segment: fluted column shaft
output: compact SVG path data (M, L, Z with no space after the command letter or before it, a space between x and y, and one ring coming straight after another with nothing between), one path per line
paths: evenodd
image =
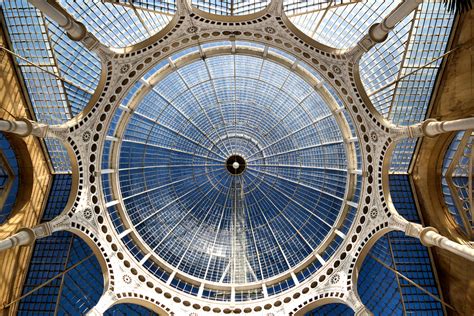
M356 316L373 316L374 314L364 306L358 310L353 314Z
M426 136L429 137L433 137L440 134L450 132L457 131L474 130L474 117L466 118L448 121L438 121L434 119L428 119L423 122L415 124L410 126L406 126L402 127L393 125L393 129L396 134L399 134L409 138L414 138Z
M429 228L424 230L420 236L422 243L428 246L436 246L449 251L469 260L474 262L474 248L454 242L447 238L439 234L434 228L428 227Z

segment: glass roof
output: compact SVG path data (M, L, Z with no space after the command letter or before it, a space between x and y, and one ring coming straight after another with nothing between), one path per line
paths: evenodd
M442 60L427 64L445 52L454 18L440 1L424 1L417 10L398 25L385 42L377 45L364 55L360 65L362 80L375 107L385 116L397 124L409 125L421 121L425 116L438 71ZM12 0L0 3L4 12L14 51L47 70L61 74L67 81L62 81L18 59L26 85L32 96L32 104L39 121L55 123L69 119L84 108L91 96L99 75L99 62L96 56L68 38L61 29L44 17L25 0ZM85 24L89 30L107 46L125 46L137 43L163 28L177 10L175 0L105 1L81 1L60 1L61 5L76 18ZM284 0L285 12L296 26L308 35L333 47L346 48L353 44L365 34L371 24L377 22L396 5L397 1L323 0L306 1ZM246 13L258 11L267 1L258 0L246 1L206 1L192 2L202 10L217 13L216 4L229 8L233 2ZM391 170L407 173L417 140L406 140L394 151ZM55 172L71 172L66 151L54 140L45 140Z
M457 132L454 137L446 152L443 160L442 179L442 189L445 203L451 215L464 234L470 239L474 239L474 219L472 200L473 183L472 178L473 171L472 162L474 160L472 152L474 141L474 133L470 130L463 132Z
M61 314L83 314L95 304L103 290L103 281L100 276L101 270L99 263L92 257L84 261L92 252L85 242L69 233L63 232L41 239L35 243L30 264L23 289L23 293L27 293L33 288L41 284L41 288L19 301L18 315L30 315L34 313L53 314L56 310ZM397 276L376 260L380 261L389 266L395 268L437 296L439 295L433 270L430 264L428 249L423 246L415 239L393 231L379 240L371 250L360 269L358 291L364 303L377 315L394 315L417 314L443 315L443 308L439 302ZM390 186L394 202L407 218L415 222L419 221L407 175L390 175ZM42 221L50 220L59 214L67 202L72 181L71 175L55 175L47 205ZM139 306L119 304L108 309L105 315L144 315L150 313ZM344 305L324 305L306 315L353 315L353 311ZM203 290L203 298L212 294L222 296L221 292ZM63 276L45 285L52 275L65 272ZM79 261L84 262L72 270L64 270ZM170 285L175 286L173 280ZM272 289L274 285L267 288Z
M238 201L239 185L248 186L246 181L235 181L236 178L248 179L251 175L252 162L248 161L245 172L238 176L230 175L226 168L224 156L228 149L220 148L214 152L219 158L195 143L211 145L204 135L196 127L198 123L197 118L186 111L197 110L187 105L180 106L173 101L180 100L180 94L173 99L175 93L181 92L193 98L201 98L204 103L200 112L209 111L209 118L201 116L204 121L211 122L213 108L205 101L219 98L206 95L198 86L208 83L208 89L214 85L221 94L225 89L219 89L219 81L238 87L241 81L236 79L222 78L213 74L188 85L184 70L180 69L173 75L179 83L178 91L172 92L163 91L157 92L159 85L141 102L129 125L127 133L134 134L132 124L149 124L148 135L133 135L141 140L136 141L126 140L122 145L129 143L131 152L121 168L135 168L128 170L120 170L120 175L141 182L142 199L129 195L129 203L135 207L145 207L147 203L175 198L187 189L202 192L207 184L209 190L197 197L210 202L198 204L209 206L209 218L214 215L210 207L211 196L222 206L227 207L227 213L220 213L229 217L226 223L239 223L228 213L235 206L230 202L222 202L223 190L227 190L230 201ZM386 42L378 45L365 55L361 63L361 76L375 106L384 115L399 124L410 124L421 120L425 115L441 60L410 75L410 73L444 53L453 21L453 16L448 14L440 2L424 2L414 14L398 25L395 33L391 34ZM63 31L29 6L26 0L12 0L0 4L5 13L13 47L16 52L50 71L61 74L66 80L61 80L29 65L18 59L23 76L38 120L55 123L67 120L82 110L96 86L100 65L97 57L78 44L69 40ZM255 261L259 264L264 260L274 260L252 250L259 250L258 245L252 248L254 228L246 221L241 225L249 237L244 240L249 246L239 241L241 245L227 245L227 252L219 257L216 248L223 249L225 245L220 245L218 237L225 233L227 237L232 236L232 231L224 231L224 227L209 227L208 235L202 234L207 223L204 218L205 213L194 214L196 208L189 207L191 203L196 204L190 198L190 192L186 204L179 202L177 207L182 208L180 215L186 215L184 207L188 206L189 215L184 220L191 218L196 222L200 215L203 220L194 225L199 234L191 235L184 228L178 233L177 221L166 217L158 212L156 220L168 221L168 233L176 234L176 239L182 244L187 240L185 253L191 255L188 261L179 262L176 266L190 274L203 278L195 271L191 271L184 265L202 261L206 268L224 276L223 282L231 282L235 280L250 281L264 278L274 272L287 269L292 263L288 264L286 259L280 260L281 264L271 262L275 271L263 271L248 259L257 254ZM130 2L125 0L114 3L81 1L79 6L69 1L61 1L62 5L78 19L85 23L88 29L104 43L111 46L125 46L141 41L164 26L176 9L174 1L148 0ZM304 1L290 0L285 2L285 11L299 28L320 41L326 41L330 46L343 47L355 41L367 30L371 23L379 20L393 6L392 2L370 1ZM247 205L247 198L260 197L259 201L254 202L255 208L266 200L277 200L277 206L284 205L298 209L291 200L279 192L272 197L257 196L260 188L280 185L280 191L288 187L304 195L304 201L314 202L314 191L306 186L317 187L314 182L341 180L334 187L343 188L344 163L339 174L331 168L308 179L308 171L299 164L294 168L283 166L258 166L254 173L264 172L278 174L279 178L264 174L262 183L253 183L257 189L242 196L243 206ZM319 244L316 237L308 247L298 232L293 231L291 226L283 216L287 209L283 208L281 213L268 221L271 229L276 231L276 227L282 227L280 238L290 236L287 241L289 245L297 245L292 240L304 243L303 251L287 255L284 249L276 251L280 257L293 256L294 263L304 257L304 252ZM193 149L192 156L185 153L171 153L181 167L174 167L161 155L154 155L158 152L155 145L164 147L166 144L156 138L164 132L184 147ZM392 168L406 173L415 145L415 140L403 144L395 151ZM70 167L65 164L69 161L64 149L51 141L47 141L48 149L56 172L68 172ZM176 114L176 121L167 121L166 126L160 120L166 117L156 113L146 113L145 99L151 100L153 96ZM230 131L230 126L219 126L219 122L232 122L232 102L222 103L222 110L226 105L227 112L226 116L215 112L213 135ZM167 196L158 194L158 190L150 191L149 188L159 188L159 183L167 184L170 178L180 180L193 175L192 181L185 180L180 186L174 182L170 188L166 188ZM194 240L212 234L215 238L202 239L211 246L204 251L188 245L190 240ZM205 158L209 163L204 167L194 162L187 167L185 161L189 161L189 156L197 157L197 153L204 154ZM240 249L246 249L244 266L234 259L232 249ZM153 225L148 223L150 229L141 234L146 243L158 236L153 230ZM250 122L261 121L268 117L273 118L276 114L272 112L260 111L261 118L251 118ZM266 233L265 239L261 239L262 246L272 242L276 245L278 240ZM247 123L243 123L238 127L246 133L257 134ZM209 262L217 262L220 258L226 265L225 275L216 263L211 266ZM175 253L170 252L162 255L162 259L173 264L172 259ZM204 64L210 69L209 61L213 58L209 58L204 62L196 62L196 70ZM234 106L244 109L253 106L240 101ZM253 88L252 84L258 80L251 81L249 76L241 83ZM210 3L200 8L212 12L212 1L201 1ZM251 10L264 1L248 1ZM294 153L295 161L305 158L302 150L298 154ZM166 180L161 180L162 172L157 165L167 170ZM336 36L330 36L335 30L331 26L337 26L342 32ZM399 79L397 83L384 90L379 89ZM335 207L325 215L329 216L339 210ZM259 103L260 107L266 110L272 106ZM275 147L273 151L282 150L292 147ZM240 138L240 144L253 140ZM281 146L290 146L292 142L282 142ZM304 107L295 102L296 109L300 110ZM171 155L165 147L159 151ZM317 204L326 197L321 193L321 199L316 199ZM293 192L283 191L294 199ZM287 179L299 181L292 185ZM149 169L155 170L146 178ZM273 82L262 82L270 87ZM230 69L237 69L246 65L241 65ZM215 94L211 88L207 94ZM266 122L257 122L265 127ZM283 116L276 116L279 122ZM334 204L339 200L334 196ZM324 225L319 232L324 233ZM283 129L280 134L289 132ZM330 153L328 145L325 152ZM187 119L180 112L188 115ZM190 102L195 105L201 102ZM115 25L123 25L119 29ZM305 118L297 118L303 122ZM388 281L384 278L380 283ZM301 214L305 211L300 207ZM277 160L279 156L271 158ZM207 295L205 289L203 296Z
M260 281L280 274L296 266L313 252L330 233L343 205L347 178L347 161L344 141L337 122L322 96L303 78L289 69L270 60L244 55L223 55L196 60L168 74L152 88L133 111L122 140L119 171L120 187L126 211L134 228L151 250L170 265L192 276L212 282L241 283ZM232 173L232 165L240 162L241 170ZM237 156L241 159L225 165L231 156Z
M171 19L173 15L153 12L134 7L121 6L103 2L82 0L78 1L70 1L60 0L60 4L79 21L83 23L90 32L94 33L101 43L113 47L124 47L138 43L148 38L156 33L164 27Z
M397 25L386 41L374 47L361 58L360 65L360 73L362 81L374 106L382 115L396 124L403 125L414 124L424 119L428 108L431 94L442 59L434 60L445 52L454 18L441 1L423 1L416 10ZM330 46L344 49L353 46L364 36L371 25L380 21L400 2L396 1L359 0L345 1L309 1L305 8L300 1L288 0L285 4L286 13L294 24L307 35L318 41ZM391 172L407 172L416 146L416 139L408 139L399 144L393 154Z

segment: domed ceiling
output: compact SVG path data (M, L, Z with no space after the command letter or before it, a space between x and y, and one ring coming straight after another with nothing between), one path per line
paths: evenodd
M207 58L196 58L152 75L153 87L139 99L124 128L119 155L119 185L128 223L138 234L138 246L168 270L178 269L180 273L203 282L242 284L262 281L293 270L331 239L344 206L348 168L347 151L340 125L347 129L347 120L333 114L336 101L315 77L299 66L299 74L289 67L292 62L284 57L265 58L243 54L218 54Z
M430 64L447 46L452 17L433 3L424 3L398 24L386 41L371 48L364 46L369 26L382 20L400 2L356 1L309 3L287 0L278 8L273 0L265 10L244 18L236 15L254 12L268 1L226 1L221 11L213 6L214 1L158 2L59 2L67 12L84 24L89 33L82 43L72 41L63 30L37 10L25 7L19 2L6 3L9 25L21 35L12 38L20 55L36 62L44 54L54 53L51 66L67 80L50 83L29 70L30 64L20 64L27 87L39 93L32 98L39 122L58 123L51 112L68 121L68 132L57 136L74 151L74 176L79 185L74 203L57 229L69 229L96 246L105 280L104 294L94 310L137 299L141 304L160 308L159 313L193 314L198 313L247 313L292 314L335 299L349 306L359 315L363 308L358 293L388 310L393 299L380 299L363 289L375 290L387 297L386 280L359 286L359 267L374 240L389 229L404 230L391 216L398 214L386 208L382 167L383 157L393 156L391 170L407 171L416 140L405 141L387 155L387 147L401 139L390 123L407 126L423 120L441 59ZM47 143L55 170L70 172L69 155ZM406 264L414 248L393 247L402 243L398 237L389 242L392 260L398 251L404 253L396 267ZM43 35L48 44L37 57L23 44ZM40 21L24 27L24 14ZM428 51L421 48L431 44L434 35L438 40ZM232 14L226 19L209 13ZM423 305L417 296L413 305ZM47 26L49 32L37 35Z

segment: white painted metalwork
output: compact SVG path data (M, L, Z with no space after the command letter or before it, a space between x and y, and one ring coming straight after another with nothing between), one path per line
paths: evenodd
M359 315L370 315L357 296L357 274L353 269L363 261L368 245L387 232L394 230L405 231L428 245L436 245L472 260L472 251L439 235L433 230L409 223L398 215L390 200L387 178L390 148L406 137L423 136L421 125L410 129L394 126L380 115L372 105L357 74L358 63L364 52L385 39L387 33L420 3L416 0L406 0L379 24L367 30L368 34L353 49L341 51L307 40L285 15L280 1L272 1L265 10L250 15L226 19L193 9L187 1L178 1L178 10L168 26L148 40L130 47L112 50L101 44L68 16L42 1L29 1L41 10L67 28L72 37L99 54L105 75L84 113L60 127L53 135L63 141L70 149L75 187L72 197L62 215L50 223L51 231L68 230L80 236L99 253L106 282L104 294L89 315L99 315L112 305L124 302L132 302L147 306L162 314L175 315L212 315L232 312L259 315L299 315L319 305L335 302L347 304ZM310 81L329 107L340 128L347 157L347 168L332 168L347 173L345 197L333 196L343 204L333 226L287 193L275 187L276 191L330 227L331 231L309 257L293 267L275 233L270 232L288 267L286 272L259 281L256 277L250 281L244 274L254 274L245 256L237 257L236 253L246 249L239 236L246 210L234 196L234 269L229 265L226 270L233 270L233 279L246 281L223 283L227 271L221 277L221 282L209 282L190 275L156 257L154 253L161 243L151 249L131 224L124 202L133 196L123 197L118 179L120 172L134 168L120 168L118 158L122 144L135 142L122 137L129 121L141 99L167 75L196 60L203 59L206 71L212 79L207 59L214 56L239 54L258 57L278 63ZM236 131L222 136L201 103L200 108L218 138L200 131L213 144L214 148L202 147L210 154L226 157L224 153L239 150L230 140L237 138L247 141L264 151L254 137L241 135ZM146 81L145 87L139 88L127 106L121 104L123 98L137 81L154 66L191 47L198 47L198 51L174 60ZM2 249L31 242L30 234L21 232L0 243ZM299 281L297 274L315 259L323 266L307 279ZM176 278L198 287L197 295L187 294L171 285ZM114 208L127 225L121 233L115 230L107 208ZM226 162L213 157L148 143L147 145L208 159L223 167ZM269 295L268 288L289 278L295 286L275 295ZM345 234L339 229L349 208L357 209L353 224ZM453 130L450 124L432 123L426 124L427 135ZM336 236L342 240L334 254L326 260L320 254ZM101 169L102 153L106 141L111 142L110 169ZM236 301L236 292L250 290L263 294L254 300ZM114 135L106 135L116 109L124 110ZM145 255L138 260L123 240L135 240ZM167 273L167 277L159 278L145 267L150 260ZM105 199L101 177L111 178L112 200ZM190 217L192 208L167 231L162 242L171 236L180 223ZM221 301L206 299L204 293L211 289L230 299ZM361 197L358 203L353 202L357 175L362 178ZM299 67L299 63L305 63L323 78L324 84ZM239 40L262 43L264 48L260 50L239 45ZM295 63L272 53L269 48L278 49L295 58ZM361 171L357 167L354 142L358 142L361 150ZM224 41L233 43L227 47L203 48L206 44ZM319 169L319 167L289 164L273 164L280 167ZM284 179L277 175L257 169L244 171ZM343 109L328 91L326 85L335 91L343 104ZM86 208L94 211L93 220L84 219L83 212ZM343 112L353 121L356 139L350 130ZM322 191L302 182L283 179L315 191ZM137 226L152 218L161 208L140 219ZM260 160L255 152L245 159L249 164ZM289 218L284 220L309 244ZM369 220L367 215L370 209L378 209L377 215ZM199 237L200 222L191 239L191 243ZM217 88L211 80L211 93L218 99ZM156 187L135 194L144 195L164 187ZM251 226L250 243L256 244L257 239ZM217 108L224 122L223 105L219 101ZM258 204L263 220L268 223L266 212ZM12 130L11 124L2 123L1 130ZM225 143L219 154L215 151L218 142ZM192 124L192 119L180 111L180 116ZM316 125L326 118L320 117L308 125ZM336 273L341 281L329 282ZM284 151L269 154L263 157L282 155ZM210 207L206 212L205 219L212 214ZM236 162L231 166L237 170L241 165ZM211 236L215 246L218 234ZM271 131L279 125L283 119L272 126ZM239 187L236 183L234 193L238 195ZM51 134L34 134L43 138ZM169 132L180 133L169 126ZM217 226L223 225L221 216ZM260 271L263 264L258 257ZM470 122L462 127L473 127ZM171 100L167 100L171 106L176 108ZM268 194L257 186L263 195ZM285 139L281 138L268 147ZM207 199L206 192L200 198Z

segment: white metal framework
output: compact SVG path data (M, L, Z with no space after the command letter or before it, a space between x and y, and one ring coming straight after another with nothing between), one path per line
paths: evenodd
M0 250L27 243L56 231L68 230L83 238L95 251L102 266L106 291L90 314L101 314L115 303L132 302L149 307L160 313L173 315L213 315L223 313L248 313L266 315L299 315L318 306L331 302L346 303L358 315L370 314L357 295L357 271L368 251L378 238L392 230L404 231L407 235L419 238L427 246L436 245L474 261L474 249L453 242L441 236L432 228L408 222L398 214L391 201L388 185L388 175L391 153L398 142L408 138L431 136L455 129L473 129L473 119L465 119L450 123L428 121L408 127L395 126L374 108L359 77L359 61L376 44L384 41L391 30L417 7L420 1L408 0L401 2L389 15L369 29L366 36L350 49L340 50L326 46L307 37L285 16L282 1L272 0L264 10L244 16L225 17L209 14L194 8L187 1L178 1L176 13L165 28L145 41L122 49L112 49L102 44L78 22L61 9L44 1L29 1L67 29L72 38L100 56L102 67L100 83L85 110L66 124L50 126L25 121L0 123L0 129L20 134L59 138L68 148L72 162L74 185L68 206L60 217L30 230L22 231L6 240L0 242ZM258 244L262 239L241 238L242 214L233 214L229 256L233 262L214 280L185 269L180 264L184 257L176 264L157 252L161 244L145 239L155 232L141 233L136 226L157 214L134 214L126 199L139 192L124 194L125 187L142 179L121 180L120 176L133 169L134 152L129 153L129 165L123 168L122 150L141 132L132 128L134 120L148 121L152 129L161 128L176 134L175 126L179 126L182 135L185 127L144 114L142 101L156 92L188 127L198 130L196 140L183 135L180 139L202 150L191 153L193 158L201 156L207 168L211 159L223 170L229 154L238 154L245 158L247 168L242 174L255 172L271 177L268 171L252 171L252 162L271 167L268 151L262 150L258 132L235 123L240 128L232 134L229 129L216 127L214 131L199 131L202 126L174 101L159 92L159 85L170 76L181 76L186 83L185 67L198 65L188 77L193 79L198 71L207 69L208 75L201 83L182 87L197 98L194 87L206 81L219 90L217 78L210 75L209 65L220 58L235 59L243 57L242 69L252 61L272 63L274 69L296 76L299 86L307 84L317 92L323 101L320 106L328 110L328 117L334 118L336 138L344 150L334 160L344 157L345 168L344 193L332 194L339 202L335 218L322 238L312 245L310 255L298 255L292 264L280 241L275 243L289 266L267 274L260 268L260 278L247 257L235 256L253 242ZM245 210L240 197L243 184L234 180L229 193L229 210ZM219 116L219 106L235 106L235 102L202 105L202 119L212 120L214 109ZM290 278L295 286L271 296L268 288ZM260 123L270 133L287 115ZM336 238L341 240L326 260L320 254ZM295 275L314 264L321 266L300 280ZM146 139L134 142L163 148L162 140ZM354 216L345 232L340 231L349 210L354 209ZM329 168L326 162L322 165L301 165L297 168ZM270 104L256 105L254 109L273 111ZM358 178L360 182L360 198L353 201ZM305 147L285 148L273 155L286 151L299 152ZM249 127L261 118L248 115ZM293 237L305 239L298 226ZM263 239L278 239L278 230ZM302 199L286 196L296 204L303 204ZM117 230L116 219L123 219L124 226ZM287 110L301 105L290 100ZM192 161L190 167L199 168L199 162ZM270 138L267 148L279 140ZM184 152L176 143L172 150ZM197 287L196 293L185 289L193 286ZM320 133L324 129L314 128L311 133ZM186 181L176 176L172 176L173 181ZM298 181L297 186L309 186L303 181ZM211 291L217 293L212 297L203 294ZM113 154L105 156L107 145ZM271 84L260 78L263 87ZM212 245L219 244L216 233ZM256 148L250 152L244 151L252 145ZM316 124L314 117L305 124ZM147 227L159 231L160 225ZM175 286L179 281L190 286ZM309 147L328 144L310 143ZM189 204L183 209L190 211L193 207ZM177 199L188 193L178 192ZM163 231L172 235L174 228ZM273 75L270 80L278 79L278 75ZM277 167L286 167L280 161ZM238 75L231 75L236 82ZM286 227L292 226L288 219Z

